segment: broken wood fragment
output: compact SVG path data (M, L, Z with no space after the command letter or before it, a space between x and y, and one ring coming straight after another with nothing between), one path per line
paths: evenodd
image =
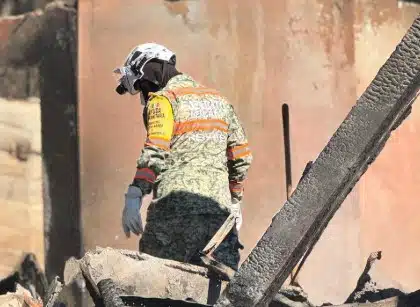
M109 279L104 279L99 282L97 286L99 290L105 307L124 307L126 306L120 297L120 294L118 288L114 282L111 279L107 278Z
M56 276L50 285L43 301L44 301L44 306L42 307L53 307L63 287L62 283L60 282L58 277Z
M360 296L363 295L364 290L368 285L369 282L371 282L371 277L369 273L372 267L376 261L381 259L382 257L382 253L383 252L379 251L370 254L366 262L365 268L364 269L358 280L355 288L351 294L349 296L344 303L359 302Z

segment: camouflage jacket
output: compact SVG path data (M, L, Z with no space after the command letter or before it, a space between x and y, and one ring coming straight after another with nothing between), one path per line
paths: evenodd
M137 161L137 171L133 183L140 187L145 195L153 191L153 199L148 211L148 215L156 214L156 218L161 217L166 214L170 215L201 214L227 214L233 200L240 201L243 195L243 184L252 160L252 156L245 133L231 104L215 90L202 86L185 74L181 74L170 79L165 88L158 92L151 94L144 111L144 119L147 132L147 138L140 157Z

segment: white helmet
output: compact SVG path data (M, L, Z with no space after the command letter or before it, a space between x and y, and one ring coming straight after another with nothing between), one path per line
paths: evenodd
M133 95L137 94L139 90L134 88L134 84L144 76L143 68L150 60L157 59L162 61L166 61L173 65L176 65L176 58L175 54L164 46L154 43L146 43L137 46L130 52L125 61L123 66L115 69L114 73L119 74L118 83L116 90L120 95L124 94L128 92Z

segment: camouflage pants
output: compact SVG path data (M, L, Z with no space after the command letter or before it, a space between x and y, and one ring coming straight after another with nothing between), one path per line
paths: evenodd
M199 265L198 252L202 250L225 221L226 216L222 215L215 215L206 214L202 215L194 215L178 218L155 220L148 220L145 226L144 232L139 243L139 250L156 257L191 263ZM213 254L216 260L237 271L240 258L239 251L240 245L236 231L231 231L230 233L220 245Z

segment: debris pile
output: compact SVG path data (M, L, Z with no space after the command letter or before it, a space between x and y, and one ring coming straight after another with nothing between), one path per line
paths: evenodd
M17 307L53 307L56 300L62 288L62 285L57 276L49 286L45 275L42 271L34 254L29 253L24 255L21 261L15 270L7 277L0 281L0 306Z
M146 254L132 251L98 247L94 250L87 252L85 256L78 260L73 258L67 261L64 274L65 284L70 284L78 278L84 278L91 296L96 306L192 306L213 306L208 303L212 292L211 285L211 272L207 268L175 261L157 258ZM382 252L375 252L369 256L365 268L357 282L355 289L341 307L374 307L378 306L385 307L397 306L396 303L406 302L404 306L420 306L420 291L408 294L396 289L378 289L369 272L377 260L381 259ZM281 288L269 307L315 307L301 287L289 285ZM227 282L222 281L218 293L222 292L226 288ZM334 306L328 302L320 306Z
M211 272L207 268L175 261L157 258L146 254L132 251L98 247L94 250L87 252L85 256L78 260L73 258L67 261L64 275L65 283L70 284L78 278L84 278L91 296L96 306L192 306L213 306L208 303L215 289L211 289ZM383 253L379 251L371 254L368 258L365 268L357 282L355 289L341 307L365 307L420 306L420 290L408 295L397 289L378 289L369 273L377 260L381 259ZM310 300L302 288L298 286L288 285L281 288L269 306L274 307L317 307ZM227 282L222 281L218 293L222 292L226 288ZM328 302L320 306L334 306Z
M218 296L226 288L227 282L222 281L218 289L212 289L211 279L212 275L208 268L154 257L146 254L133 251L99 247L92 251L88 251L81 259L70 258L65 265L64 280L67 287L79 279L83 279L95 306L106 307L140 306L145 307L196 307L213 306L208 300L215 300L211 296ZM325 303L319 306L312 304L306 293L300 286L290 285L283 286L275 296L268 307L319 307L323 306L346 307L395 307L399 306L414 307L420 306L420 290L412 293L407 294L397 289L379 289L369 274L376 261L381 259L382 255L380 251L371 254L367 260L366 266L357 282L354 290L342 305L334 305L330 303ZM35 257L31 254L27 254L15 272L0 282L0 306L19 307L47 307L68 306L61 301L59 295L63 287L57 276L47 288L44 276L39 269Z
M16 290L12 293L9 292L5 294L0 296L0 306L21 307L41 307L43 306L43 302L39 299L34 298L29 291L18 284L16 284Z

